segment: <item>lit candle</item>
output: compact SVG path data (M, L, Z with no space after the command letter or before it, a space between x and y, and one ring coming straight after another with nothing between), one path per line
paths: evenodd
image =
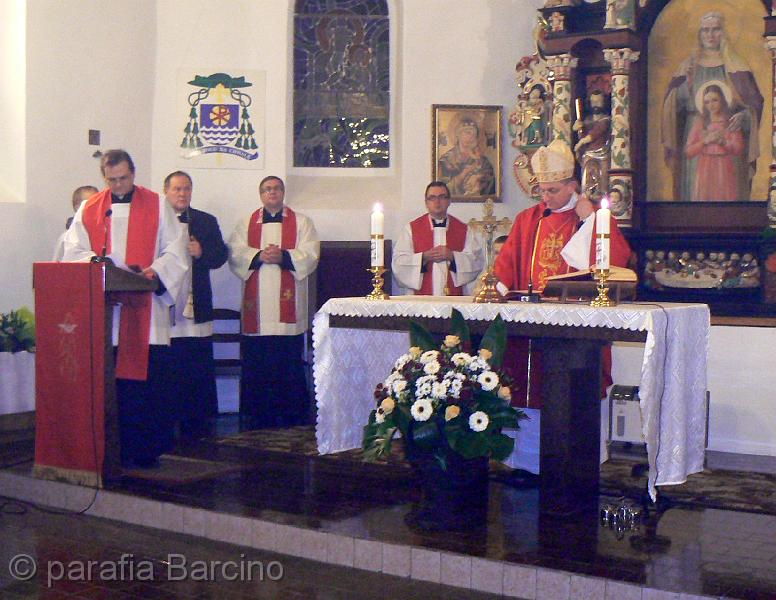
M608 205L608 200L605 196L601 201L601 208L596 211L596 270L608 270L610 267L610 222L611 214Z
M575 107L576 119L581 121L582 117L582 110L583 106L581 98L577 98L575 101Z
M384 216L381 205L377 202L374 206L371 216L371 267L384 267Z

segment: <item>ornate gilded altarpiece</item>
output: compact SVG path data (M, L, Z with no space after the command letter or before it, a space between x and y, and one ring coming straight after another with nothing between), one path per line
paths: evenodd
M516 156L513 167L517 181L527 194L536 197L536 182L530 169L530 157L538 148L557 138L566 140L577 154L583 188L594 196L608 195L615 215L634 249L634 265L639 273L639 297L644 300L709 302L714 314L738 316L776 316L776 87L776 7L768 0L549 0L538 11L537 52L518 61L516 68L517 99L507 122Z

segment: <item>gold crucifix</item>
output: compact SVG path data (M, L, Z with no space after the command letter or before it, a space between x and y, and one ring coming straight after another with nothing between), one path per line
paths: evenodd
M482 220L471 219L467 225L485 237L486 243L487 269L480 279L482 286L480 291L474 298L474 303L486 303L505 302L504 297L496 290L497 279L493 271L493 241L495 232L501 230L508 232L512 224L511 220L506 217L499 219L493 215L494 205L493 198L488 198L483 207L483 216Z

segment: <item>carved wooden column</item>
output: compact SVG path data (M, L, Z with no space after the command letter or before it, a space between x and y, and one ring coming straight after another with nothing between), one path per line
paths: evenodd
M769 192L767 210L769 228L776 228L776 36L768 36L766 39L766 47L771 52L773 74L772 79L772 101L774 109L772 112L771 160L769 170Z
M612 211L619 220L630 221L632 216L633 200L633 172L631 162L631 149L629 75L630 65L639 58L640 53L629 48L620 49L603 49L604 59L612 66L611 119L610 146L609 191L619 191L621 206L614 197Z
M572 71L577 65L578 59L568 54L562 54L547 57L547 65L554 73L553 97L554 95L552 123L552 138L562 140L572 147L572 130L571 107L572 98L571 91L571 79Z

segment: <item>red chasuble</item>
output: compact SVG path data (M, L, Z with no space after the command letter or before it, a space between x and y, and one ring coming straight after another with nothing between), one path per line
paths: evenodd
M116 373L117 378L140 380L147 380L147 374L152 305L151 292L117 294L121 307ZM142 270L152 265L155 256L159 222L159 195L141 186L135 186L131 200L125 254L126 265L138 265ZM112 205L110 189L105 189L89 199L84 207L82 219L89 236L91 249L100 256L104 246L107 254L111 254L111 219L107 215Z
M494 267L497 278L511 290L527 290L532 277L534 291L542 291L549 276L576 271L563 260L560 252L576 231L580 221L574 210L542 216L547 207L542 201L537 205L518 214L508 238L497 257ZM528 389L528 340L524 338L509 338L505 360L504 369L513 379L513 405L541 409L541 384L539 377L541 370L541 354L534 350L530 353L530 389ZM610 251L612 265L625 267L632 251L612 218ZM607 346L603 351L603 388L611 386L611 349ZM591 236L590 265L595 263L595 236Z
M415 253L422 253L434 247L433 226L429 215L425 214L410 222L413 242L413 249ZM467 227L464 223L448 214L447 219L446 246L457 252L463 251L467 232ZM423 276L420 290L415 291L415 295L432 295L433 289L432 267L430 263ZM448 271L447 287L449 296L462 296L462 288L453 285L452 274Z
M259 274L256 270L251 273L245 285L242 310L243 326L243 332L249 334L260 334L259 285ZM279 304L280 310L280 322L285 323L296 323L296 287L293 275L290 271L283 269L281 275ZM293 210L284 205L280 248L286 250L295 249L297 241L297 223L296 216ZM253 213L250 220L248 230L248 246L260 249L262 232L264 208L262 207Z

